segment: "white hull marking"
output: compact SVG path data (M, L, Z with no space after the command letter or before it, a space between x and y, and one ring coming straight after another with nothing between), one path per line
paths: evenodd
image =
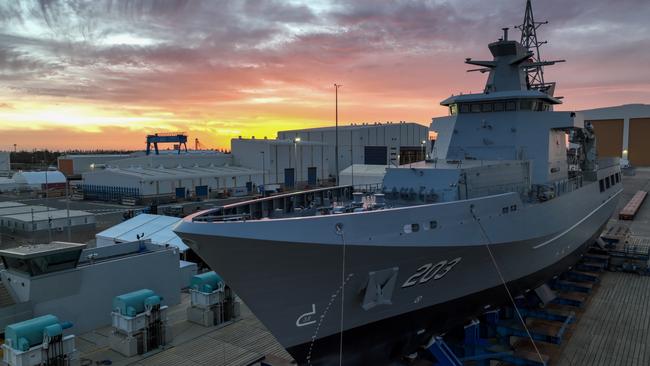
M561 233L550 239L538 245L533 247L533 249L538 249L554 241L563 236L585 221L601 208L623 191L622 189L613 195L582 219Z

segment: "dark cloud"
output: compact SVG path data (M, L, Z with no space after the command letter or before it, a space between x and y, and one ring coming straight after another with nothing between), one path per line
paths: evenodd
M332 80L345 81L366 95L389 94L405 98L421 92L427 97L464 90L481 88L483 77L464 73L463 57L488 58L485 44L499 37L501 27L520 23L525 1L504 0L426 1L404 0L381 2L369 0L295 3L267 0L240 2L232 1L146 0L100 1L36 1L4 2L0 5L0 86L19 94L82 98L106 102L169 103L203 103L226 102L250 97L249 89L264 88L271 82L317 90L330 86ZM565 58L574 64L559 66L548 73L572 89L581 86L650 83L650 73L641 67L641 61L650 59L648 43L650 6L647 0L587 1L536 0L534 4L537 20L549 20L550 24L540 29L540 39L550 40L544 51L545 58ZM597 69L598 75L582 77Z

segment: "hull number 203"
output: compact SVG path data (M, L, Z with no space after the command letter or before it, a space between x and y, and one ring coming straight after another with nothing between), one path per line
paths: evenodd
M431 280L438 280L444 277L457 264L461 261L462 257L458 257L449 261L445 260L435 263L428 263L418 268L416 272L412 276L407 279L401 287L405 288L413 286L417 284L424 284Z

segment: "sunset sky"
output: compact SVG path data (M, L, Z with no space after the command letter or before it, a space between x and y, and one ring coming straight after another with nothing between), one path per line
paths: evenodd
M200 0L29 1L0 0L0 150L41 148L60 149L143 149L146 133L183 130L209 147L229 147L232 136L275 137L276 131L334 124L334 83L344 84L339 93L341 123L405 120L428 124L431 117L446 114L438 102L453 93L481 91L487 75L465 72L464 58L490 59L486 45L501 36L501 28L522 22L525 0L343 1L232 1ZM574 110L631 103L650 103L650 0L533 0L536 20L550 20L539 32L539 37L550 42L542 51L542 58L568 60L546 70L547 79L558 81L556 95L565 96L563 108ZM511 31L512 38L519 38L519 31Z

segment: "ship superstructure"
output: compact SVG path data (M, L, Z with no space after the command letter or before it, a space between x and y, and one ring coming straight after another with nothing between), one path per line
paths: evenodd
M598 160L593 130L577 113L552 111L561 101L552 95L553 88L532 88L528 71L539 63L522 43L508 39L507 29L501 39L489 45L492 61L465 60L489 74L483 93L451 96L440 103L449 108L449 116L434 118L430 128L439 135L426 161L411 165L388 168L382 186L376 192L355 192L354 187L331 187L267 197L208 210L185 218L176 229L177 234L221 276L301 365L357 365L384 364L410 353L436 336L492 307L508 303L505 287L515 294L533 289L573 265L606 224L621 192L619 164L614 159Z

